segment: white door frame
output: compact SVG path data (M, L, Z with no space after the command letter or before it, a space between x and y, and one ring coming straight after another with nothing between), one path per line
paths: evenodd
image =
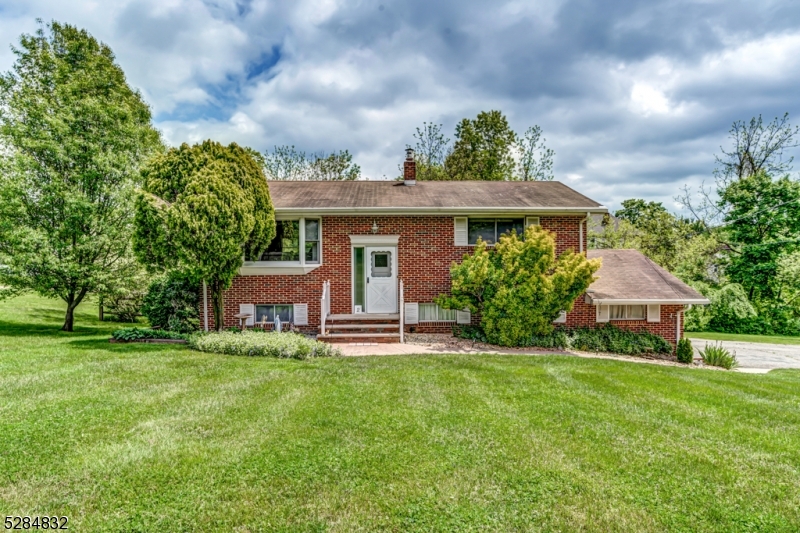
M365 296L365 303L366 307L365 312L373 314L394 313L398 313L398 267L397 246L393 245L373 245L375 246L365 246L366 287ZM372 254L378 252L385 252L390 254L389 260L391 271L391 276L386 278L376 278L371 275L372 263ZM389 298L388 305L393 304L393 309L388 308L384 309L376 310L377 302L370 303L370 289L373 288L372 292L381 291L375 287L386 287L389 291L383 291Z
M354 312L355 300L355 271L354 254L353 249L359 247L365 249L365 268L367 265L368 258L366 248L371 247L381 247L386 246L395 248L394 257L398 260L394 263L399 265L399 258L397 251L399 239L399 235L348 235L351 245L350 259L351 269L350 273L351 285L351 312ZM394 270L395 278L398 279L398 270ZM365 308L366 306L366 288L365 286ZM369 311L363 309L365 313Z

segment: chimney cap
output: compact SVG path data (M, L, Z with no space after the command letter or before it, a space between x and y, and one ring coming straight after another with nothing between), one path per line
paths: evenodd
M414 159L414 154L415 152L413 148L408 147L405 151L406 151L406 161L413 161Z

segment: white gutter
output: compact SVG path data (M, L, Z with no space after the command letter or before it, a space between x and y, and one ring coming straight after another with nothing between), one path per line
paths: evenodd
M613 299L607 298L599 299L590 297L592 305L624 305L647 304L651 304L674 305L681 304L685 305L690 304L706 305L711 303L706 299Z
M306 214L323 215L327 214L332 215L352 214L369 215L416 215L435 214L468 215L477 213L486 214L499 214L507 216L518 213L527 215L540 214L608 213L608 209L604 205L592 208L580 207L509 207L497 206L495 207L430 207L426 208L414 207L326 207L322 208L302 207L275 207L275 213L283 215L301 215Z

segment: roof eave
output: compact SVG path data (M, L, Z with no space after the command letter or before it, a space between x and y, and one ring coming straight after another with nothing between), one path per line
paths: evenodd
M584 207L523 207L511 206L507 207L498 206L494 207L427 207L423 208L417 207L326 207L322 208L304 207L275 207L275 213L283 215L304 215L308 214L321 215L338 215L347 214L370 215L451 215L477 213L484 214L501 213L552 214L574 214L597 213L607 213L608 209L604 206Z
M588 296L592 304L599 305L625 305L648 304L679 305L687 305L691 304L696 305L705 305L710 304L710 300L703 298L667 299L660 298L646 299L638 298L640 299L622 298L617 299L613 298L595 298Z

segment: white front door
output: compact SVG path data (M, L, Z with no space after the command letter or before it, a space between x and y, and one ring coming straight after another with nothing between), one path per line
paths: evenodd
M397 248L393 246L378 247L369 247L365 248L366 258L366 313L398 313L397 268Z

